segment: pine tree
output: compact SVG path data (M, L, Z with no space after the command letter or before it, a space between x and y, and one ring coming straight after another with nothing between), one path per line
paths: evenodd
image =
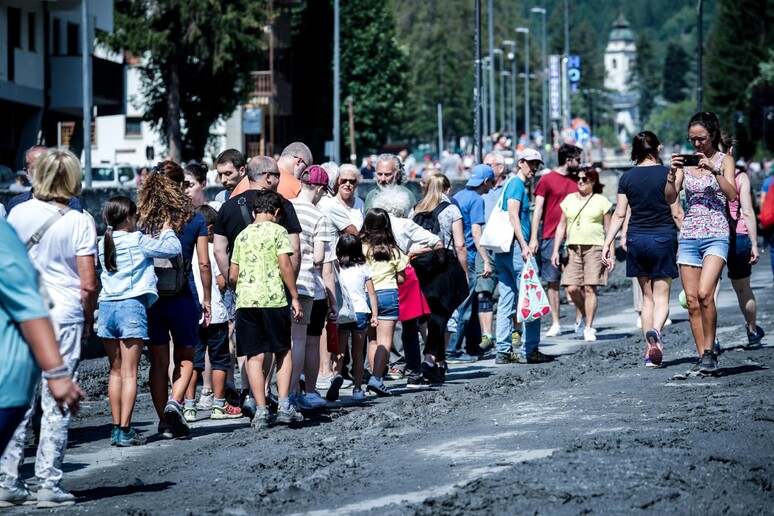
M687 53L679 43L670 42L667 48L663 68L663 96L666 101L671 102L680 102L686 99L688 96L687 90L688 86L686 74L689 69L689 58Z
M637 57L631 79L631 86L639 91L640 97L638 106L639 110L640 120L644 121L647 120L652 110L656 95L659 90L660 82L657 63L655 57L654 49L649 35L645 32L641 32L636 39Z

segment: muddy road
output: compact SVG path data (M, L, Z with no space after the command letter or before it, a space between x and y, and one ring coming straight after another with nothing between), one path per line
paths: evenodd
M404 381L390 382L395 397L353 404L347 389L339 402L312 414L301 428L272 427L265 431L251 430L246 419L217 422L201 411L188 440L159 441L144 378L135 413L135 425L150 438L146 446L118 450L109 446L110 418L103 387L107 377L106 359L84 361L82 372L93 396L72 428L63 485L78 497L77 505L58 512L110 514L487 514L680 513L771 514L774 503L774 374L769 367L774 359L774 339L767 335L762 349L746 350L743 320L726 279L719 300L719 338L725 349L716 376L685 376L697 358L685 312L677 302L679 282L672 288L672 325L666 328L664 367L646 369L628 289L611 290L600 296L597 343L585 343L573 334L545 340L540 349L559 358L551 364L495 366L493 359L452 368L442 389L407 390ZM774 291L768 266L755 266L752 283L758 300L759 325L773 335ZM571 328L571 315L564 305L563 327ZM32 477L32 458L26 458L23 473ZM6 511L10 514L35 510L18 508Z

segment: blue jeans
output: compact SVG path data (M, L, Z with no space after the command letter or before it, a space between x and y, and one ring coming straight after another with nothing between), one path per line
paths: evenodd
M469 294L457 308L452 315L447 324L447 331L451 333L446 352L448 356L455 356L466 350L462 349L462 342L465 337L468 341L466 347L468 352L471 352L478 348L480 338L480 334L477 341L471 342L475 337L476 332L480 333L480 329L478 325L476 305L477 299L477 293L475 292L477 275L475 269L475 262L468 261Z
M499 303L496 320L496 348L498 353L507 353L511 350L512 342L512 316L516 310L520 277L524 264L519 245L515 245L509 253L495 253L495 262L498 272ZM541 318L524 324L524 331L520 353L524 358L538 348L540 342Z

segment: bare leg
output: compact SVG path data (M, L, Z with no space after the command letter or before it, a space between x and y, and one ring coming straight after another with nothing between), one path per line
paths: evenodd
M168 373L169 365L169 351L167 345L149 346L151 364L149 374L149 382L152 400L158 416L159 420L163 420L163 412L168 399L169 392L168 387L169 377Z
M692 332L699 357L703 354L705 337L702 320L701 309L699 301L699 286L702 272L702 268L684 265L680 265L680 270L681 278L688 306L689 320ZM643 317L643 331L645 328L645 321Z
M327 329L323 331L323 332L320 338L319 345L319 367L318 376L324 378L333 376L333 372L331 366L332 353L328 352L327 335Z
M266 407L266 400L264 388L264 377L263 370L264 354L260 353L256 355L251 355L247 357L246 366L250 388L255 398L257 406L262 407Z
M652 326L646 328L655 328L661 332L669 315L669 300L672 280L670 277L661 279L651 280L650 285L651 285L652 301L653 306L652 311ZM643 318L643 330L647 330L646 329Z
M717 317L717 306L715 300L715 291L725 262L721 257L711 255L704 258L701 273L699 287L699 301L701 308L701 320L704 332L704 338L702 352L708 350L712 351L716 335Z
M362 385L364 370L364 359L363 354L364 344L366 336L366 332L352 332L352 339L351 355L352 365L352 373L355 389L362 389Z
M369 360L373 375L381 377L388 362L396 321L380 320L376 330L377 336L377 341L369 343Z
M228 371L218 370L212 370L212 388L214 397L220 399L225 398L225 387L227 379Z
M131 424L132 414L136 399L137 387L137 379L138 367L141 356L143 344L143 339L127 339L119 341L121 357L121 427L129 427Z
M548 299L551 310L552 320L552 324L556 325L560 324L560 282L548 282Z
M274 357L276 364L278 394L279 398L288 398L290 391L290 386L293 366L291 353L285 352L280 353L276 353Z
M568 294L572 300L574 305L576 306L576 310L580 311L581 317L586 316L585 309L584 291L582 286L574 285L570 285L565 288ZM581 320L576 316L576 324ZM589 322L586 322L587 326L591 326Z
M757 319L756 321L757 311L757 306L755 297L750 286L750 277L741 279L731 280L731 282L737 297L740 309L744 317L748 331L756 332Z
M174 400L180 400L184 399L185 393L191 380L193 372L194 347L182 349L175 349L175 363L171 396Z
M112 417L112 421L114 425L120 425L121 421L121 401L122 379L121 375L122 365L122 359L119 345L117 339L103 339L103 344L105 348L110 367L108 386L108 394Z
M583 289L584 304L586 321L586 328L593 328L593 323L597 309L597 299L596 286L584 286Z
M306 392L310 394L315 392L317 379L320 366L320 337L314 336L306 336L305 345L306 349L304 367L304 371L306 387Z
M291 352L292 358L292 372L290 388L292 392L300 392L299 383L300 377L303 372L304 368L306 348L306 333L307 325L294 323L293 322L291 330L292 346Z

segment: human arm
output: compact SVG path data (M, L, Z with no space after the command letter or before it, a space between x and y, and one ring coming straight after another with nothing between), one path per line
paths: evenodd
M670 212L678 232L681 228L682 222L683 221L684 213L680 200L679 199L673 203L670 207Z
M750 264L754 264L758 262L759 258L759 252L757 242L757 222L752 203L752 196L749 178L746 174L740 174L739 205L743 219L747 228L751 244L751 251Z
M464 228L462 219L458 219L452 223L452 235L458 262L459 262L463 270L466 271L466 279L467 277L468 263L466 242L464 235Z
M678 200L684 178L684 159L678 154L673 154L670 163L670 169L667 175L667 181L665 185L665 198L667 203L671 205Z
M224 271L226 272L224 280L227 286L232 282L231 278L235 278L231 274L229 263L228 250L228 242L227 237L223 235L215 234L213 244L213 251L216 263L220 271Z
M95 255L91 254L83 256L76 256L76 264L78 273L80 280L81 305L84 315L84 326L82 339L88 339L92 332L94 320L94 314L97 304L98 292L95 262Z
M369 299L371 308L371 314L370 327L377 327L378 323L378 302L373 282L371 278L369 278L365 281L365 285Z
M196 243L196 251L203 292L203 298L201 306L201 313L203 317L203 327L209 326L212 315L211 303L212 281L212 276L208 246L208 236L198 236Z
M239 272L239 265L232 262L229 269L229 280L230 286L232 290L236 290Z
M567 221L566 215L563 211L555 234L553 252L552 251L551 261L554 267L560 268L560 257L559 252L561 244L564 239L566 235Z
M482 273L482 277L487 278L491 276L492 272L492 268L486 248L481 247L479 242L483 231L482 225L478 224L472 224L471 228L472 236L478 255L481 256L484 269Z
M291 258L287 253L278 254L278 261L281 275L284 283L291 296L291 304L294 320L299 321L303 316L303 310L299 300L299 298L296 286L296 272L291 262Z
M531 222L531 236L529 244L529 247L532 254L537 254L538 250L538 234L540 222L542 218L544 208L545 198L540 195L535 195L534 199L533 214ZM510 207L510 200L509 205Z
M327 299L329 304L328 319L335 320L338 318L338 304L335 292L335 277L333 267L333 261L322 264L322 278L325 286Z
M728 201L734 201L737 197L737 192L735 178L735 165L732 155L728 154L724 157L719 166L717 167L702 153L698 152L696 153L700 158L698 168L709 171L716 179L721 191Z
M173 258L182 252L182 248L179 240L172 229L163 229L158 238L152 238L139 232L138 240L138 244L143 255L148 258L164 258L168 259Z
M618 193L617 198L617 205L610 222L603 247L603 256L602 261L605 266L612 270L611 262L614 261L614 242L617 234L623 225L627 215L628 203L628 199L625 194ZM613 251L611 254L611 248Z
M291 233L288 235L291 246L293 254L289 258L291 264L294 272L295 277L297 278L300 270L300 263L301 259L300 248L300 237L298 233Z
M521 201L512 198L507 200L507 208L511 225L516 239L521 249L522 256L526 262L534 253L524 238L523 231L521 226L520 217Z
M609 211L604 214L603 219L603 224L606 235L609 231L610 225L612 217L611 213ZM615 256L615 245L613 240L608 249L607 249L610 256ZM609 266L610 271L614 270L616 263L614 259ZM630 214L630 210L627 210L627 216L629 212Z
M627 209L626 214L621 231L620 240L620 245L625 252L627 249L627 244L626 240L627 236L629 222L631 217L631 208L630 205ZM609 226L607 226L605 234L609 233Z

